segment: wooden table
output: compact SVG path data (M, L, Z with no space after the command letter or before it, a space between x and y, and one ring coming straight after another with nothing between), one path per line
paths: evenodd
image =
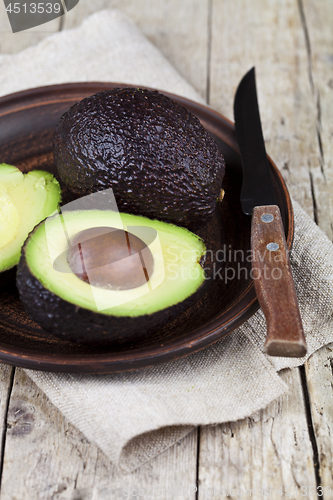
M133 473L126 475L118 473L104 455L65 419L21 370L2 365L0 369L1 500L105 500L127 498L233 499L244 498L315 498L317 492L325 500L333 498L333 343L314 354L303 367L280 374L290 387L289 392L264 410L242 421L196 429L180 442ZM241 76L252 66L256 65L259 99L267 150L282 172L292 195L332 240L333 230L332 184L333 122L333 0L146 0L82 0L70 13L46 26L13 35L9 31L3 5L0 20L0 53L12 53L34 44L52 32L77 26L92 11L117 7L129 14L147 36L215 109L231 119L233 96Z

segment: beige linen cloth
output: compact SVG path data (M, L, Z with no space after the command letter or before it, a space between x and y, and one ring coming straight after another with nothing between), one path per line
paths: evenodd
M126 471L133 470L183 437L195 426L225 422L244 418L265 407L288 389L277 373L279 369L301 365L305 359L267 358L262 352L266 329L264 318L260 310L246 323L227 338L200 352L183 359L155 367L126 373L105 375L74 375L49 373L27 370L28 374L65 416L92 441L96 443L112 461ZM186 83L162 55L121 12L112 10L95 13L78 28L54 34L37 45L15 55L0 55L0 94L4 95L27 88L72 81L115 81L154 87L182 95L194 100L203 101L192 87ZM320 347L333 341L333 248L330 242L295 202L296 233L291 258L308 345L308 356Z

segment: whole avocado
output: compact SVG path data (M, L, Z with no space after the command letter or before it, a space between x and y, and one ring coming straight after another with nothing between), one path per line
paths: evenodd
M63 115L56 129L54 155L60 178L74 195L83 196L112 187L120 211L126 212L166 221L194 230L208 222L214 213L220 193L225 167L224 159L216 144L197 118L180 104L157 91L137 88L117 88L100 92L79 102Z

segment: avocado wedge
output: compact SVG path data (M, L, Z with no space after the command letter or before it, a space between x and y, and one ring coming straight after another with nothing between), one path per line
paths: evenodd
M152 90L136 88L116 88L92 95L71 107L62 117L57 127L54 138L54 150L55 160L61 180L73 194L80 197L109 188L113 189L119 210L169 222L194 230L206 224L213 216L220 196L225 167L224 159L213 139L201 124L198 118L177 102L163 94Z
M6 272L18 264L22 246L29 233L40 221L44 219L56 210L61 198L61 190L58 182L50 173L42 171L36 170L24 174L16 167L2 163L0 166L0 265L1 281Z
M173 319L181 312L185 310L201 296L207 284L203 267L206 250L205 244L198 236L183 228L163 222L129 214L115 212L108 210L84 210L65 212L48 218L37 226L29 236L23 247L17 275L17 285L25 310L44 330L62 338L81 343L118 343L150 334ZM79 234L85 234L93 228L95 230L126 231L129 236L143 241L145 248L141 247L133 254L142 253L147 263L145 251L152 255L153 261L147 280L126 288L98 286L83 280L81 275L71 267L71 252ZM102 270L107 273L108 263L102 262ZM102 253L103 243L96 243Z

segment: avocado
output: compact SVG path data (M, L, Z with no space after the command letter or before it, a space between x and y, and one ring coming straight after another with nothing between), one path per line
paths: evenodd
M208 222L214 213L220 194L225 167L224 159L215 142L196 117L176 101L156 91L138 88L117 88L103 91L84 99L70 108L62 117L56 129L54 139L54 151L55 161L61 180L73 194L81 197L105 189L112 188L120 211L162 220L186 227L192 231Z
M58 182L50 173L36 170L24 174L16 167L2 163L0 166L0 212L1 216L0 229L0 264L1 282L4 283L6 272L18 264L22 246L29 233L34 227L38 223L57 209L61 196L61 190Z
M17 275L17 286L26 312L47 332L74 342L85 343L119 343L153 333L173 319L197 300L208 286L203 266L206 247L201 238L186 229L167 223L138 216L106 210L75 210L52 216L39 224L29 236L23 247ZM145 262L142 268L143 280L138 282L135 277L129 285L121 286L127 274L130 279L139 257ZM122 276L113 283L100 282L100 276L110 274L109 265L119 268ZM110 240L114 250L128 248L129 252L115 258L112 250L109 261L105 257ZM95 271L102 271L94 274L95 284L91 283L90 270ZM78 262L82 258L82 271Z

